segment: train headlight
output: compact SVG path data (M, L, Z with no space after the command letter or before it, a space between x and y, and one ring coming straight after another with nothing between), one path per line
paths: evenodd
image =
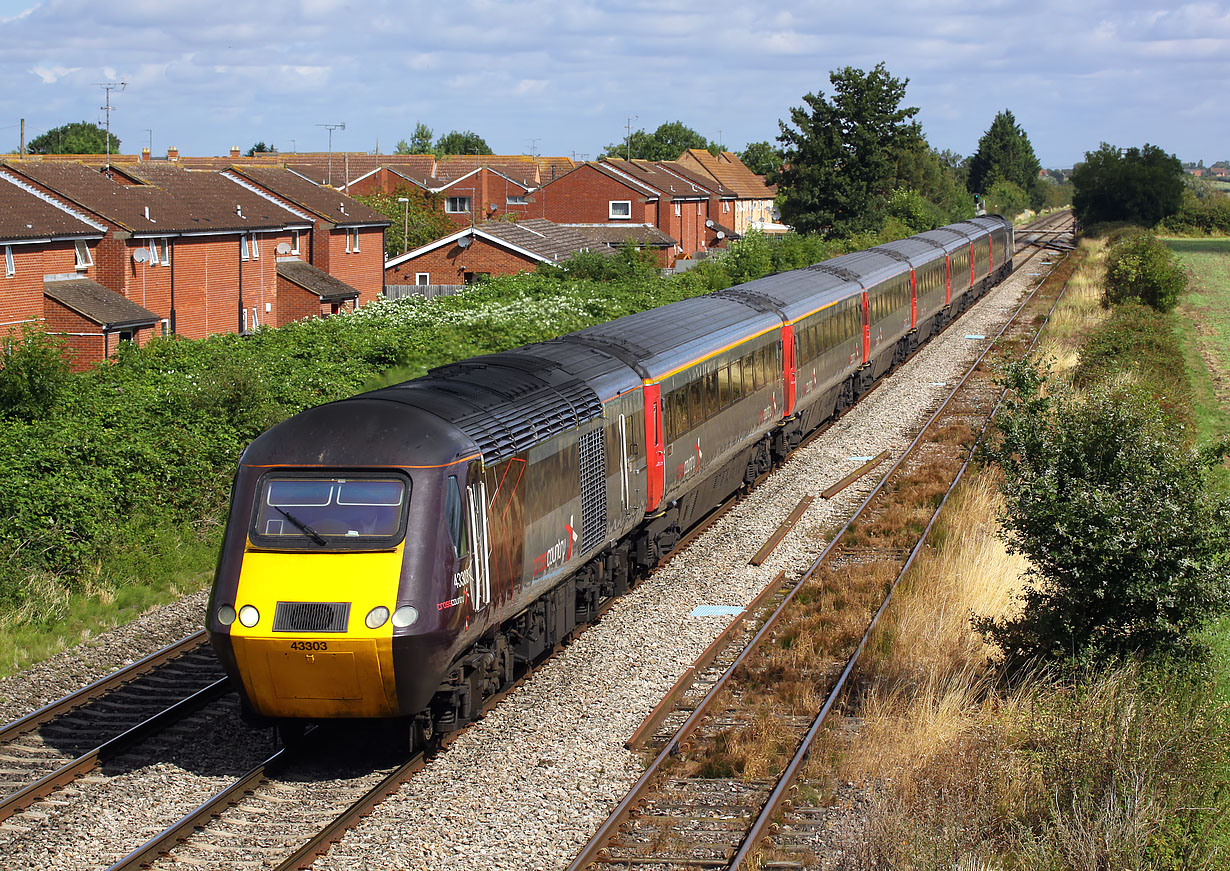
M244 605L239 609L238 618L242 625L249 628L254 627L259 621L260 616L258 611L253 605Z
M378 629L389 619L389 608L382 606L377 606L369 611L365 619L366 626L370 629Z
M409 605L405 605L398 608L393 612L392 619L393 625L398 628L406 628L411 626L417 621L418 615L418 610L414 607Z
M237 615L233 605L226 604L219 607L216 613L216 617L219 623L228 626L232 624L235 620Z

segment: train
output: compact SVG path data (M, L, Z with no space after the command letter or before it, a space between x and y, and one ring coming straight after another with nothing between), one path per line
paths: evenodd
M402 718L412 746L423 747L481 715L484 703L672 552L683 533L728 496L756 481L822 423L854 403L883 376L1012 270L1013 227L1001 216L984 216L611 321L546 341L438 367L422 377L306 410L266 430L242 452L233 485L229 517L205 620L209 637L250 721L277 725L288 740L310 722L347 718Z

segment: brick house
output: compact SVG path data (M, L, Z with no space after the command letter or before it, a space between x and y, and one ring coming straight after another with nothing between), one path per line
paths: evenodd
M123 340L145 343L154 332L159 316L98 284L98 247L106 232L105 224L47 194L14 173L0 170L0 243L5 261L0 286L0 337L34 323L63 340L73 369L79 371L107 358Z
M784 232L787 228L775 222L774 213L775 186L768 185L762 177L752 172L735 153L724 151L716 156L703 149L689 149L680 156L678 163L689 170L706 176L721 184L734 194L733 215L724 210L722 223L732 226L735 233L742 235L752 228L761 229L767 232Z
M470 284L487 275L504 275L532 271L541 263L558 263L578 252L592 249L609 254L608 247L588 238L578 229L539 219L528 219L516 222L490 221L470 227L387 261L385 265L386 282L390 295L404 295L417 287L453 287Z
M383 214L337 191L316 184L285 168L234 166L221 173L222 177L273 201L283 208L312 221L312 229L306 238L293 231L289 250L279 255L278 262L286 258L299 259L353 288L356 293L346 298L348 307L365 304L378 298L383 290L384 234L391 221ZM337 288L326 282L330 299L320 299L323 312L338 311Z
M604 224L614 223L645 224L656 228L677 242L665 265L670 268L678 257L690 258L705 250L722 245L733 236L733 230L720 222L723 202L734 202L734 195L717 182L707 181L687 169L671 163L639 160L609 159L585 164L539 189L531 198L534 213L561 223L572 224L581 223Z

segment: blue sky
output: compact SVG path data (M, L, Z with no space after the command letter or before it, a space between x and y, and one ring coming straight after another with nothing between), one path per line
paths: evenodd
M0 94L0 149L16 148L23 116L28 138L70 120L102 120L103 82L125 80L128 88L113 96L112 128L130 153L151 141L156 154L175 144L184 154L218 154L262 140L284 151L324 151L328 140L324 124L347 123L333 135L333 150L388 151L421 120L437 133L472 128L498 152L592 157L621 136L630 115L635 129L677 119L734 149L777 136L779 120L809 92L830 90L829 71L848 65L867 70L882 60L894 76L910 79L905 103L921 108L918 118L931 145L969 155L998 110L1011 108L1045 167L1067 167L1105 140L1121 147L1154 143L1188 161L1230 159L1226 99L1230 75L1230 3L1092 2L955 2L951 0L710 4L672 0L550 0L419 2L339 0L189 3L137 0L116 5L83 0L0 0L0 70L7 85Z

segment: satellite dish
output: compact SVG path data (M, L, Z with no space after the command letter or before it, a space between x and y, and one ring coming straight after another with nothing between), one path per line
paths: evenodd
M131 256L134 262L139 263L146 263L149 259L149 251L145 248L138 248L133 251Z
M457 245L462 248L468 248L472 243L472 237L466 236L458 240Z
M280 255L285 255L291 253L291 247L289 243L285 242L279 242L275 248L275 252Z

